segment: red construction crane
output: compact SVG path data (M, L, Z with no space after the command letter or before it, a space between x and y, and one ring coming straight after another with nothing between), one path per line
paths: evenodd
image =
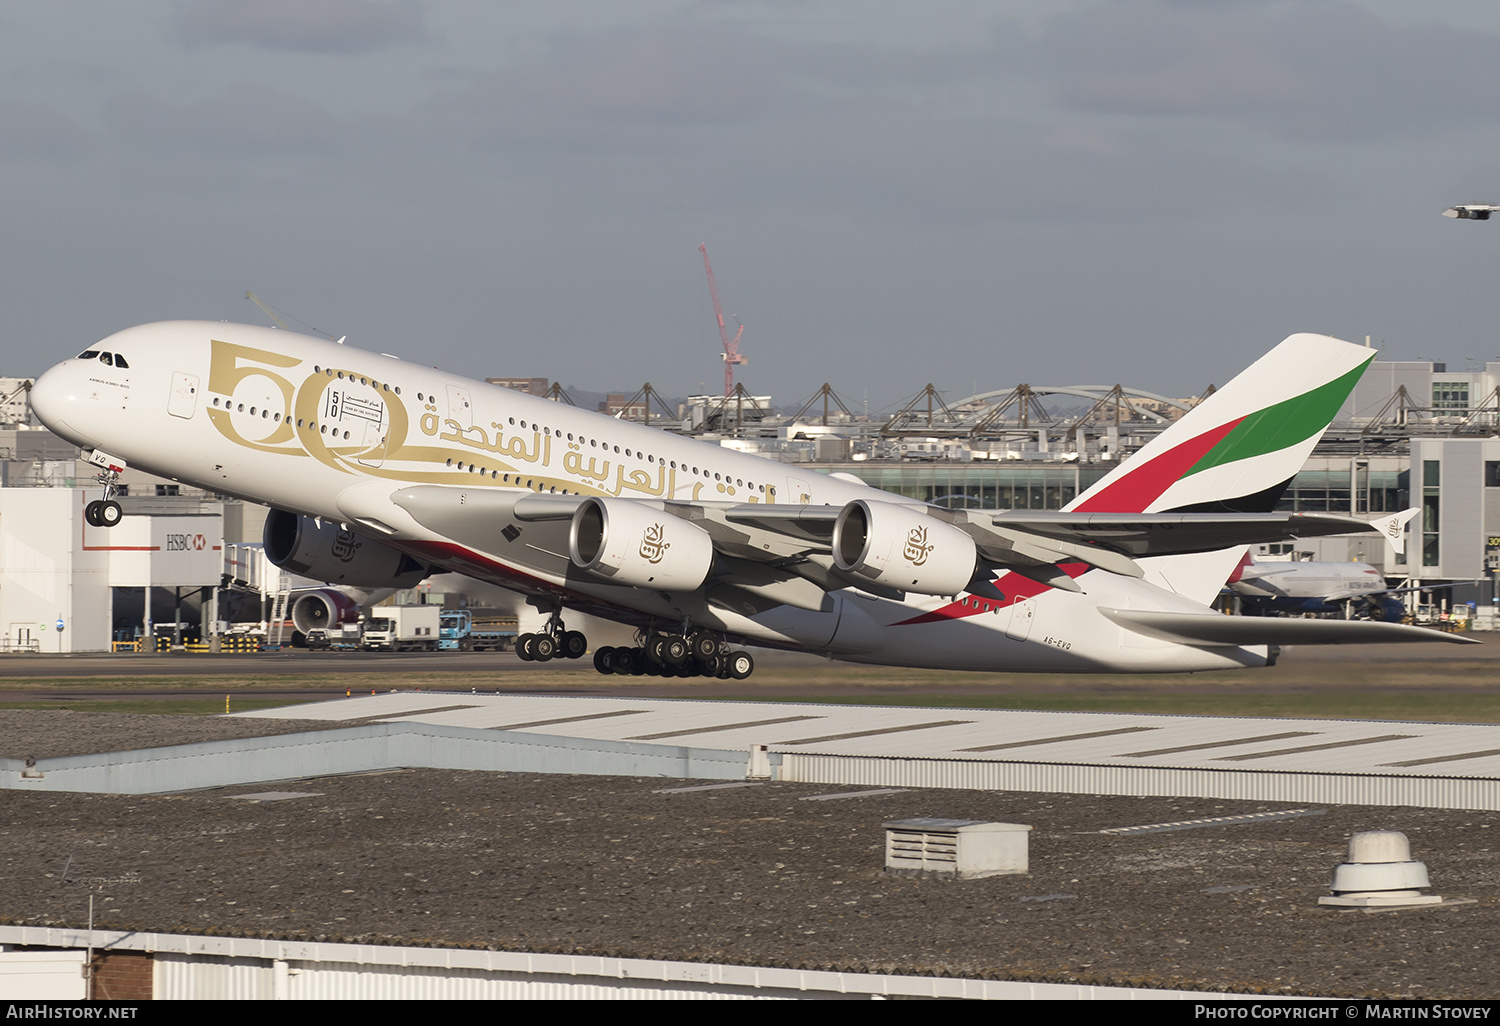
M729 397L734 392L734 366L746 364L748 359L738 352L738 345L745 326L740 326L733 340L729 338L725 321L717 294L715 281L705 244L700 244L700 251L703 256L711 297L723 347L722 357L725 363L725 373L724 396Z

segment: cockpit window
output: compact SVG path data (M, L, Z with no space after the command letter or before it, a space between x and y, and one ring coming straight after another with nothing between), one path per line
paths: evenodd
M129 365L125 358L122 354L116 354L95 350L89 350L80 354L77 358L81 360L90 360L97 359L105 365L128 369Z

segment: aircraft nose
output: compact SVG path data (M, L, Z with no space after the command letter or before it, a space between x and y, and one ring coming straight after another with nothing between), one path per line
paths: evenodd
M83 444L68 425L68 414L75 406L80 397L78 391L79 377L67 363L52 367L35 380L29 394L31 408L43 425L56 434L76 444Z

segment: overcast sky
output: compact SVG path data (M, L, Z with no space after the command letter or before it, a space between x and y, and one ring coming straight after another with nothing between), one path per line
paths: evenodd
M720 348L698 244L707 243L726 312L744 321L745 385L791 404L827 381L854 403L887 410L930 381L953 397L1014 384L1116 383L1184 396L1225 379L1292 331L1317 331L1384 346L1386 357L1445 359L1454 370L1500 356L1493 297L1500 268L1500 225L1440 218L1453 202L1500 202L1500 3L1397 0L746 0L118 0L108 3L8 0L0 9L0 374L36 373L113 331L144 321L188 317L268 323L244 291L352 344L474 375L542 375L590 390L632 390L647 378L669 395L722 387Z

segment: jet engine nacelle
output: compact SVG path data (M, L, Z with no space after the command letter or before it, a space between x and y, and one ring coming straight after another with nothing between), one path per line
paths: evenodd
M667 591L691 591L701 586L713 564L713 547L709 535L699 527L661 510L628 500L588 498L575 510L570 527L568 551L575 566L611 582Z
M400 551L344 528L335 522L274 510L266 519L263 535L265 552L272 563L282 569L316 580L355 587L378 588L404 588L414 586L431 573L431 567Z
M301 594L292 604L291 616L296 629L304 634L314 629L329 629L357 621L360 613L360 604L342 593L327 588Z
M832 547L834 563L841 570L894 589L934 595L954 595L967 589L976 570L978 555L975 540L958 528L906 506L860 499L845 505L835 522Z

